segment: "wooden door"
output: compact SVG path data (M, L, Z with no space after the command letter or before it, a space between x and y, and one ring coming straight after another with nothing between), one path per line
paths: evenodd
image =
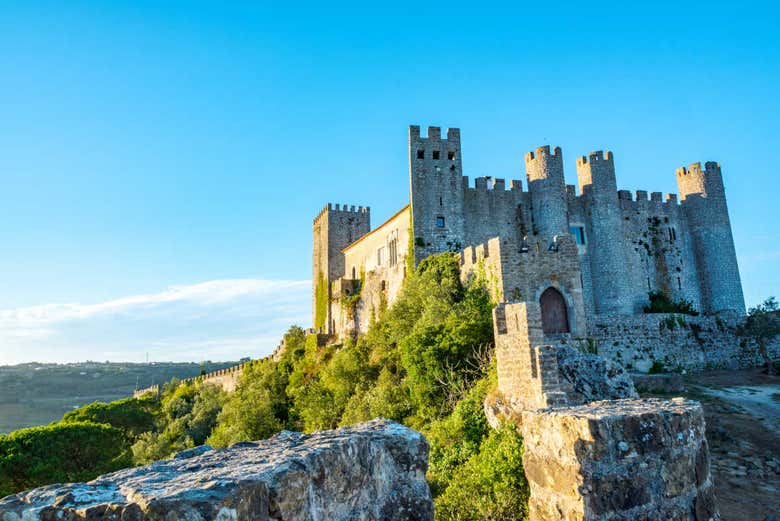
M552 286L543 292L540 298L540 303L542 319L542 329L545 334L550 334L569 333L569 328L567 310L565 301L561 293Z

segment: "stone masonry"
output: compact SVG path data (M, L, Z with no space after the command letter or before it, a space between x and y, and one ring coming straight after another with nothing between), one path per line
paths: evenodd
M146 466L126 469L101 476L87 483L56 484L0 498L0 520L5 521L299 521L323 520L340 521L433 521L433 503L425 477L428 461L428 444L420 433L387 420L374 420L334 431L321 431L308 435L286 431L266 440L241 443L222 449L200 446Z
M491 399L501 402L499 407L486 402L486 412L500 410L503 421L517 424L524 438L523 464L530 489L529 521L666 521L713 521L719 519L709 467L709 455L702 409L699 403L678 398L671 400L638 400L632 383L620 367L595 355L579 356L571 349L537 344L544 340L539 306L535 301L498 305L493 312L498 376L498 396Z
M526 411L522 413L524 444L523 464L530 487L529 516L530 521L586 520L621 521L650 520L705 521L719 519L709 465L709 454L701 406L696 402L676 398L672 400L625 400L598 402L561 409Z
M347 338L365 331L373 316L393 302L403 284L407 266L413 266L428 255L447 251L462 252L464 279L478 271L492 282L496 301L540 301L545 326L585 339L596 325L610 320L601 317L641 315L651 292L663 293L674 301L688 300L698 312L710 316L743 316L745 308L720 166L714 161L678 169L676 174L680 196L657 192L617 190L614 153L600 150L575 159L579 187L565 184L563 150L543 145L525 154L527 192L521 181L479 176L472 182L463 173L460 129L429 127L425 136L419 126L409 126L408 143L410 197L407 205L383 224L371 230L369 208L328 204L319 214L313 224L313 327L332 339ZM554 288L559 296L548 294L545 303L540 299L547 288ZM550 305L557 317L548 321Z

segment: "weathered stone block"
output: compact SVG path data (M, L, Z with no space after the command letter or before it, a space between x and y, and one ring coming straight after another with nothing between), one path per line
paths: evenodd
M670 401L654 399L647 400L625 399L557 409L526 411L522 413L522 427L524 438L524 465L532 496L529 507L532 521L551 519L598 520L637 520L658 521L672 519L691 521L718 519L708 465L708 449L704 435L704 421L700 405L696 402L680 399Z
M298 521L319 519L340 520L389 521L393 520L428 521L433 520L433 505L426 479L428 445L420 433L386 420L376 420L348 428L305 435L285 432L265 441L240 443L225 449L209 450L105 475L88 483L52 485L0 499L0 521L38 520L45 521L211 521Z

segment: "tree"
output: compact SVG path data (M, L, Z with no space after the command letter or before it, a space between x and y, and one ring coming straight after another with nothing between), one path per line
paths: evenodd
M761 304L755 307L749 309L748 314L745 320L738 330L740 335L751 339L756 343L759 353L764 360L767 367L767 371L769 375L775 375L776 373L773 360L771 358L768 351L768 346L780 333L780 313L778 303L774 297L770 297Z
M155 426L155 420L159 407L157 400L147 395L138 399L134 398L127 398L108 403L96 402L65 413L61 421L65 423L84 422L107 424L123 431L127 440L131 441L142 433L153 430Z
M57 482L78 482L91 480L101 474L119 469L129 465L130 461L124 449L123 431L108 425L85 422L69 422L18 430L0 437L0 497L30 488Z

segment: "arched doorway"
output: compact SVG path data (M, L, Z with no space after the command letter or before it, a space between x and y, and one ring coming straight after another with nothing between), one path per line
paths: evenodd
M562 294L555 288L549 286L542 294L540 298L540 303L542 319L542 329L545 334L552 334L569 333L568 315L565 301Z

